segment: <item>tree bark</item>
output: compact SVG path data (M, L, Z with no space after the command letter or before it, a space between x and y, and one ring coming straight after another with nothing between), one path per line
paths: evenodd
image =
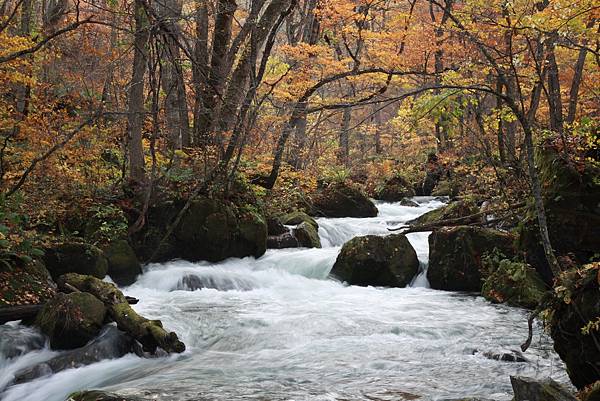
M579 52L577 61L574 67L574 73L572 82L570 90L569 99L568 114L565 122L568 124L572 124L575 120L578 101L579 89L581 82L587 54L587 47L582 47Z
M349 156L350 142L349 138L350 134L351 112L351 108L348 107L343 109L342 121L340 126L339 137L338 161L345 166L349 166Z
M128 145L130 169L129 177L131 181L142 184L145 180L145 167L142 130L145 118L144 97L144 78L146 69L148 53L148 44L149 36L147 16L143 5L140 1L136 1L134 10L135 14L134 55L132 74L132 78L129 86L128 101Z

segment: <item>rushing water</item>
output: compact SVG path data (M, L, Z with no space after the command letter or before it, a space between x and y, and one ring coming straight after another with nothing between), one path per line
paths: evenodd
M430 290L423 272L414 279L411 287L391 289L347 286L327 277L342 244L356 235L389 233L387 228L397 226L427 211L440 206L442 202L429 198L419 198L419 208L378 202L379 216L375 218L318 219L323 249L270 250L261 258L230 259L217 264L177 261L147 266L143 275L123 292L142 300L134 308L147 317L161 319L166 327L178 333L187 346L185 354L149 359L129 355L62 372L30 382L5 388L17 371L37 364L58 354L41 346L39 333L15 324L0 326L0 398L4 401L62 401L70 392L82 389L102 389L159 400L412 400L441 400L474 396L503 400L510 399L509 375L549 376L566 382L564 367L551 348L551 344L538 327L533 345L525 356L529 362L504 362L485 358L485 352L509 352L518 348L526 337L526 311L514 308L492 305L475 296ZM409 234L424 269L427 261L427 233ZM7 355L8 342L19 345L21 356ZM193 291L195 282L209 288Z

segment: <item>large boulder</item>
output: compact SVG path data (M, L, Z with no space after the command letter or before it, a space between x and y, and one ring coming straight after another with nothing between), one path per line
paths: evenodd
M4 261L8 263L0 263L0 307L5 306L9 306L35 304L43 303L52 298L56 293L56 285L52 280L48 271L42 262L35 260L25 260L14 257Z
M519 262L515 262L505 258L490 258L486 259L486 266L488 273L482 288L482 295L491 302L498 303L506 303L513 306L518 306L533 309L541 302L544 295L549 289L535 269L525 263Z
M406 237L400 233L383 237L372 235L356 237L344 244L331 271L333 276L351 285L370 286L405 287L418 272L419 264L416 253Z
M380 187L375 190L375 198L386 201L393 202L400 201L405 198L415 196L415 191L411 183L403 177L399 175L396 175L386 180Z
M106 314L106 309L103 303L91 294L82 292L76 292L68 294L58 293L54 298L47 302L37 316L35 322L42 332L48 336L52 349L71 349L81 347L100 333Z
M540 172L540 179L543 185L543 197L550 240L557 255L573 255L578 263L585 263L600 250L600 180L600 169L596 164L583 161L577 162L565 159L564 152L560 152L550 143L544 143L536 151L536 163ZM553 278L543 250L534 209L531 204L529 210L519 227L520 248L526 255L528 262L537 269L549 285Z
M464 198L466 199L459 200L437 209L432 210L408 222L410 225L418 225L435 223L444 220L461 218L477 214L480 210L475 201L470 198ZM465 220L464 224L474 223L482 220L481 216Z
M510 379L514 394L514 401L577 401L577 398L567 389L553 380L549 378L542 380L525 377L510 376Z
M598 266L596 268L573 270L563 273L555 290L557 297L550 324L550 330L554 343L554 348L566 365L569 376L573 384L580 389L600 380L600 349L597 342L598 334L597 324L600 319L600 292Z
M370 199L356 187L343 183L333 183L318 192L313 201L312 214L319 216L330 217L373 217L377 216L378 210Z
M75 273L93 276L99 278L104 278L108 270L108 262L102 250L91 244L75 242L65 242L46 249L44 260L46 266L53 278L56 279L62 275L68 273Z
M123 286L132 285L138 275L142 274L142 269L133 249L126 240L117 240L112 242L103 250L108 262L108 274L116 284Z
M135 234L133 244L138 255L144 260L163 261L175 258L180 258L193 261L204 260L215 262L231 257L261 256L266 252L267 232L267 226L264 218L252 207L241 207L219 200L201 197L192 202L171 236L164 241L162 239L170 226L184 206L184 201L168 202L155 206L150 209L147 223L145 229Z
M491 229L471 226L455 226L434 231L429 238L429 266L426 274L432 288L441 290L460 291L472 291L477 292L481 291L485 271L482 261L483 256L496 250L510 259L516 253L513 245L514 237L507 233Z

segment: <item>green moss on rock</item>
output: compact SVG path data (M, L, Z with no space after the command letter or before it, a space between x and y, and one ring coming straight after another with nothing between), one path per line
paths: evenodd
M320 248L321 244L317 228L311 224L307 222L302 222L293 230L293 234L301 247L314 248Z
M443 220L459 218L469 216L477 213L480 211L475 201L470 197L450 203L443 207L430 211L411 221L409 223L413 225L418 225L434 223ZM482 218L477 218L472 221L466 222L464 223L470 223L480 221Z
M108 270L108 262L102 251L94 245L76 242L66 242L47 249L46 250L44 260L46 267L54 279L66 273L77 273L87 275L91 275L98 278L104 278Z
M352 285L371 286L404 287L409 284L418 271L419 264L416 253L405 236L400 234L382 237L371 235L354 238L344 244L331 271L333 276Z
M429 265L427 276L432 288L436 289L454 291L470 291L477 292L481 291L485 272L482 262L482 256L497 250L508 257L513 257L515 253L513 236L507 233L492 229L470 226L458 226L434 231L429 238Z
M118 240L110 243L104 250L104 252L108 262L108 275L119 285L129 285L133 283L138 275L142 273L142 269L134 251L126 240Z
M311 214L318 216L331 217L373 217L377 216L378 210L368 197L357 188L351 185L344 183L332 183L318 193L314 199Z
M508 259L503 259L488 257L485 263L488 274L484 282L482 289L482 295L491 302L501 303L533 309L539 304L548 288L539 275L532 267L525 263L515 262Z
M83 292L77 292L68 294L58 293L54 298L47 302L37 316L35 322L42 332L50 338L50 344L53 349L71 349L83 346L94 337L98 335L102 327L106 313L106 309L103 303L91 294Z

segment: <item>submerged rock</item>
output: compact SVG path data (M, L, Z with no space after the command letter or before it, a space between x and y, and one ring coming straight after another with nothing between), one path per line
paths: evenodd
M119 330L114 326L106 326L99 336L84 346L73 350L67 351L51 359L16 373L14 382L17 384L33 380L40 377L54 374L63 370L85 366L106 359L112 359L119 358L131 352L133 345L133 339L123 332Z
M401 234L381 236L370 235L361 237L356 237L344 244L331 271L333 276L352 285L371 286L403 287L409 284L418 271L419 264L416 253L405 236Z
M34 324L39 327L41 331L49 337L51 348L56 349L71 349L81 347L98 335L102 327L106 313L106 309L103 303L91 294L83 292L77 292L68 294L58 293L54 298L47 302L37 316Z
M376 217L378 212L372 201L356 187L343 183L334 183L321 190L316 196L313 203L313 214L318 216L331 217Z
M108 262L104 254L100 249L93 245L85 243L71 242L66 242L47 249L45 253L44 260L46 266L54 279L56 279L66 273L75 273L93 276L99 278L104 278L108 270Z
M252 282L248 281L240 280L228 277L222 277L200 276L192 274L187 274L179 282L176 289L183 290L193 291L201 289L215 289L221 291L237 290L244 291L249 291L254 287Z
M488 359L500 361L505 362L528 362L521 352L513 350L509 352L497 352L489 351L481 352L475 351L474 354L475 355L479 354Z
M85 391L73 393L68 397L66 401L149 401L149 400L133 396L124 396L117 394L103 391L95 390L90 391Z
M411 183L403 177L399 175L395 175L384 182L382 186L375 191L375 198L381 200L392 202L399 201L407 197L415 196L415 191Z
M540 380L526 377L512 376L510 378L512 387L514 392L514 401L577 401L577 398L568 390L558 383L551 379Z
M401 200L400 203L403 206L416 207L420 206L418 205L420 204L410 199L405 198Z
M434 231L429 238L429 267L427 273L427 277L433 289L456 291L472 291L477 292L481 291L484 277L484 268L482 264L482 256L495 250L510 258L514 253L513 242L514 238L510 234L486 228L467 226L457 226Z
M12 325L4 324L0 326L0 356L4 358L13 358L27 353L34 350L38 350L43 348L46 339L37 329L20 325Z

